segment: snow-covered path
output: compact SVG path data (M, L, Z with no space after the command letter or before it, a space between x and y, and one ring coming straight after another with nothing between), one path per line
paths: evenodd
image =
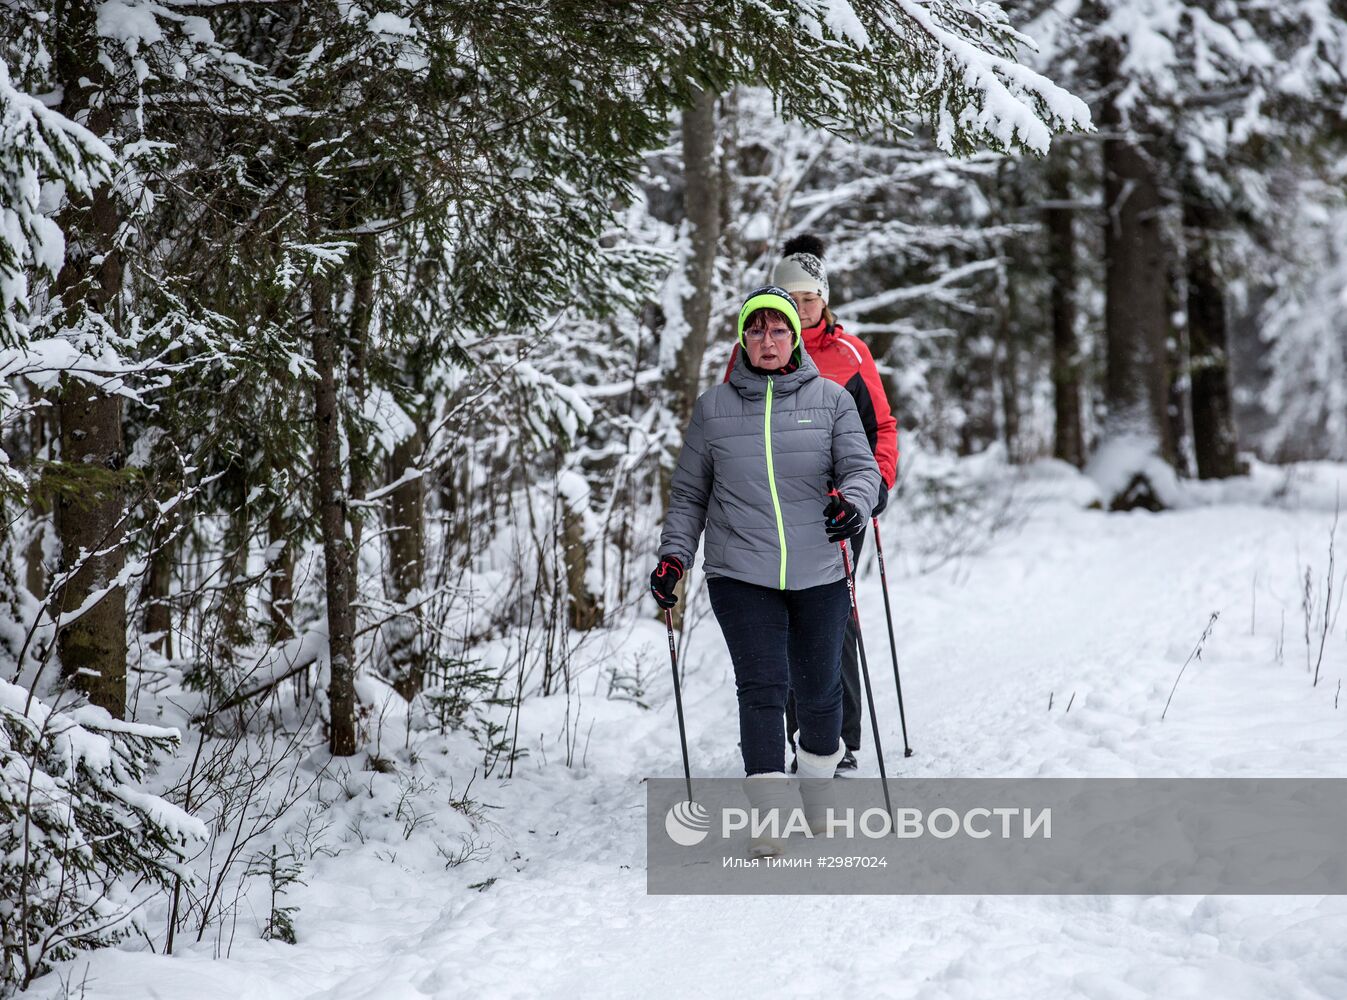
M647 897L644 870L644 776L676 776L680 768L661 626L643 622L621 648L647 658L651 710L594 696L580 705L582 727L589 725L583 768L529 757L509 783L474 786L499 825L493 858L444 871L407 844L400 860L373 843L314 861L289 901L298 905L299 946L237 938L229 959L212 961L206 948L167 959L145 953L107 952L66 970L77 983L88 964L88 996L398 998L473 996L875 995L888 997L1307 998L1347 996L1347 899L1340 897ZM1317 689L1306 672L1300 590L1307 564L1322 582L1333 511L1214 505L1166 514L1104 515L1054 501L1038 507L1022 530L997 538L986 552L926 576L908 575L889 554L913 757L904 763L877 574L863 579L860 597L891 776L1190 776L1347 775L1347 709L1338 709L1335 690L1347 667L1341 632L1331 641ZM739 772L730 666L714 619L705 618L688 642L685 697L694 774L729 777ZM562 700L526 702L520 731L538 733L544 746L561 730ZM1201 658L1188 666L1164 722L1159 717L1177 673L1215 611L1221 613ZM867 727L861 773L875 773ZM889 548L902 546L901 524L894 522ZM497 880L480 891L465 887L491 875Z

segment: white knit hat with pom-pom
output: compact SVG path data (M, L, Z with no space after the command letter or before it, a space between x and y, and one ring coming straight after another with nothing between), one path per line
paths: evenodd
M801 235L788 240L783 247L784 255L773 271L773 284L783 288L789 292L807 292L817 294L827 303L829 296L829 286L827 273L822 260L824 249L822 241L817 237L810 235Z

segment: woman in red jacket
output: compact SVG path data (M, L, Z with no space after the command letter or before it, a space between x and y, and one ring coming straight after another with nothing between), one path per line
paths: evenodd
M843 386L852 395L884 483L872 516L880 514L896 481L898 457L897 426L868 346L856 337L845 332L829 308L829 284L823 260L824 245L817 236L801 235L786 241L782 258L773 271L773 283L790 292L799 312L804 346L822 376ZM855 623L850 621L843 648L842 665L844 696L842 737L848 750L837 767L839 772L856 770L855 754L861 743L861 692ZM787 733L795 732L793 699L787 706ZM858 558L864 538L863 532L851 540L854 556Z

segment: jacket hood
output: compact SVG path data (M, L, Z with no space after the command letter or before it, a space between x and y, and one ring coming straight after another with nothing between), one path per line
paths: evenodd
M773 392L775 396L790 394L819 376L818 368L798 341L791 355L796 364L795 369L787 374L761 374L749 368L746 349L737 351L734 366L730 372L728 382L746 399L760 399L765 397L769 379L773 384Z

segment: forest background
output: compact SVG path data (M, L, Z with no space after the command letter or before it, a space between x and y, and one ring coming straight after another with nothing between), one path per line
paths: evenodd
M945 459L979 454L1012 467L1052 459L1086 470L1110 510L1180 506L1187 480L1243 477L1252 463L1347 459L1346 11L1319 0L1007 0L766 0L750 3L415 3L9 0L0 6L0 371L3 375L0 693L2 855L4 983L21 986L76 950L125 938L147 892L165 905L154 947L219 924L250 879L272 887L264 934L285 937L285 864L254 849L311 787L295 762L315 752L376 762L390 692L419 726L472 733L486 774L508 774L522 754L517 715L526 698L572 695L572 667L591 636L651 612L644 591L671 467L693 400L723 370L740 295L767 280L785 237L809 231L825 238L834 312L872 348L899 424L904 459L895 505L925 527L932 556L1000 517L996 504ZM153 760L175 751L189 764L154 795L142 790ZM256 814L251 794L280 773L285 792ZM615 672L608 690L640 700L640 682ZM566 713L567 763L579 744Z

